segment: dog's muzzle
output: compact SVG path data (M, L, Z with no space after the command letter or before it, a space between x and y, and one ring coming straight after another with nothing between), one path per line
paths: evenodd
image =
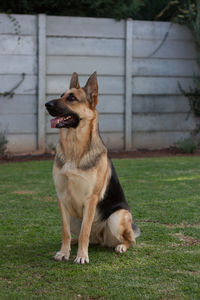
M59 99L55 99L57 100L52 100L46 103L45 104L47 110L51 116L56 117L50 121L51 123L51 128L71 128L69 127L75 128L77 127L80 121L78 114L77 114L65 106L61 104L60 103Z

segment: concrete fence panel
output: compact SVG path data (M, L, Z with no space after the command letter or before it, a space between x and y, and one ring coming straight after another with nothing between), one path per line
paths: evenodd
M146 148L151 149L167 147L182 139L187 138L196 125L196 121L192 114L187 118L189 110L188 100L179 91L178 80L185 90L193 84L192 75L199 72L196 62L196 51L191 33L187 27L165 22L153 22L141 21L86 18L76 17L61 17L41 15L36 16L26 15L12 15L0 14L0 132L5 133L9 141L8 147L11 152L24 152L38 150L44 151L47 146L57 143L58 137L58 130L50 128L50 116L46 113L44 105L46 101L57 97L68 89L71 74L75 71L79 73L81 86L83 86L92 72L97 71L99 84L99 102L98 106L100 123L100 131L103 139L109 149L129 149Z

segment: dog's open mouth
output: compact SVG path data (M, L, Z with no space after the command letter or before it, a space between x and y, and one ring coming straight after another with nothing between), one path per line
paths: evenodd
M53 119L49 122L51 122L51 128L67 128L71 127L76 128L78 125L80 120L78 116L79 115L74 114L70 114L65 116L59 117L57 117Z

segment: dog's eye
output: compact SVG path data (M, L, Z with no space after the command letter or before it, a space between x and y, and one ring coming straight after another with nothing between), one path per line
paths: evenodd
M76 101L77 101L77 98L73 95L75 94L71 93L67 96L67 101L71 102Z

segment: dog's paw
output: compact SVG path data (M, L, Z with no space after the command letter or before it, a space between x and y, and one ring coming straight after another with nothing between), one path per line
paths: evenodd
M116 246L115 251L117 253L122 253L126 252L127 248L126 245L122 244L120 244Z
M68 260L70 255L70 253L68 252L59 252L61 251L57 252L56 255L52 258L56 261L61 261Z
M88 265L89 261L89 257L87 256L77 256L75 260L74 259L74 263L79 264L83 264L87 263Z

